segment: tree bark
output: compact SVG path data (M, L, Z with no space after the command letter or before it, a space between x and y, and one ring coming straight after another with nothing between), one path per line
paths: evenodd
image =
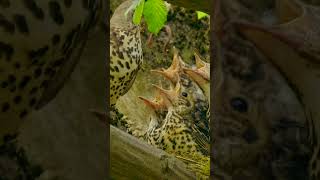
M195 179L195 175L187 169L185 164L178 160L173 156L168 154L161 150L151 146L144 142L118 129L113 126L110 126L110 157L111 177L115 179L133 178L138 179Z

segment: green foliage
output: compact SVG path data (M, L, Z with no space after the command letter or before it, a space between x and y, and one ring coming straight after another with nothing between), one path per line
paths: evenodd
M143 12L145 0L139 0L138 5L136 7L133 17L133 23L137 25L140 24Z
M162 0L148 0L145 4L144 8L143 13L144 18L148 26L148 30L153 33L156 34L162 29L165 24L167 17L168 12L164 1Z
M167 17L168 11L166 7L165 2L162 0L147 0L149 1L143 0L136 0L138 1L134 1L134 4L129 8L135 8L135 11L133 17L133 23L137 25L140 24L142 16L146 22L148 27L148 29L151 33L156 34L162 29L165 24L167 20Z
M128 10L135 9L133 17L133 23L137 25L141 23L142 16L143 17L147 24L148 28L149 31L154 34L158 34L158 32L162 29L165 24L167 20L167 17L168 11L165 4L164 0L135 0ZM209 15L205 13L200 11L196 11L198 19L198 20L209 16Z
M209 15L205 13L200 11L196 11L198 20L199 20L205 17L208 17Z

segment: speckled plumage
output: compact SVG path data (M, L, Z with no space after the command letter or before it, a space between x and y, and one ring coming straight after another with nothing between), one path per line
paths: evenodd
M110 105L113 106L116 104L117 99L126 93L130 88L135 79L136 75L140 68L143 60L141 45L140 32L140 27L132 23L132 10L126 16L125 13L132 4L132 0L129 0L121 4L115 11L110 21L110 61Z
M0 136L16 131L21 123L21 119L25 118L34 108L39 108L45 104L54 97L72 71L74 66L77 62L85 44L90 29L94 27L102 8L102 1L98 0L78 1L46 0L40 1L26 0L20 1L0 1L0 123Z
M177 54L177 52L175 52L173 63L170 68L159 71L159 70L153 71L163 75L169 79L175 87L170 90L165 90L157 86L155 87L159 90L159 94L154 101L149 101L143 98L146 103L155 110L155 114L150 115L151 121L146 137L148 143L166 151L177 154L190 153L198 153L204 155L209 155L209 121L205 116L208 106L208 100L198 85L189 78L182 70L186 65Z

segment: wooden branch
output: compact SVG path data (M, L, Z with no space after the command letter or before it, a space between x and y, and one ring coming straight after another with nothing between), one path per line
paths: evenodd
M110 152L110 174L113 179L125 179L127 178L140 179L195 179L195 175L186 169L186 165L174 157L161 150L151 146L128 134L110 125L110 145L111 143Z

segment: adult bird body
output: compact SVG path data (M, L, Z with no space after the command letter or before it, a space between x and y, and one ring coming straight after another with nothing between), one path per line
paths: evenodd
M133 13L131 9L126 13L134 1L130 0L121 4L115 11L110 21L110 82L110 105L114 106L119 97L125 95L131 87L135 79L137 73L141 66L143 59L141 46L140 31L140 26L132 24L132 17Z

